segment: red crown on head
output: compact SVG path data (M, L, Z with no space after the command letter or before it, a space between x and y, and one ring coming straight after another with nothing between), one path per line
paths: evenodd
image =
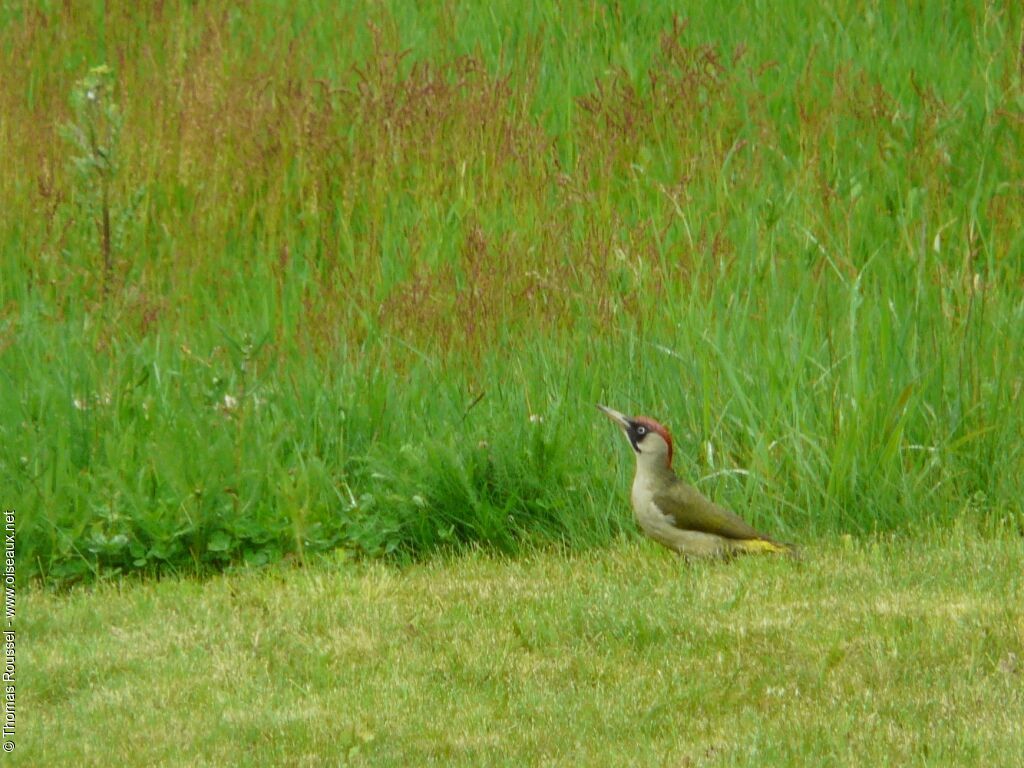
M667 464L671 466L673 455L673 441L666 427L659 422L649 417L643 416L639 416L632 419L633 422L646 426L649 430L659 434L666 443L668 447L667 458Z

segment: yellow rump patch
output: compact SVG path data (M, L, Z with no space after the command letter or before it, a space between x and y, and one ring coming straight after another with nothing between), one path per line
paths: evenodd
M770 553L789 554L791 551L789 547L766 540L751 539L742 541L742 549L747 552L753 553L762 552Z

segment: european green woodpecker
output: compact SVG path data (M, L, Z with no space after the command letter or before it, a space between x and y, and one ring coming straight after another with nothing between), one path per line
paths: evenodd
M672 438L664 426L648 417L630 417L599 404L599 409L621 428L636 455L636 469L631 492L631 501L636 520L644 533L663 545L685 556L705 557L726 556L743 553L766 552L792 554L792 547L772 540L752 527L734 513L710 501L695 488L680 480L671 467L673 450Z

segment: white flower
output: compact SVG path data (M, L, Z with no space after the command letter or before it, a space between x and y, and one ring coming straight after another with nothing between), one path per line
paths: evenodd
M544 420L543 416L538 414L530 414L529 419L530 423L542 423Z
M86 95L87 99L91 101L95 101L96 99L96 95L95 90L91 89L87 91Z
M224 394L223 404L224 408L228 410L234 410L238 405L237 399L228 394Z
M88 409L88 405L86 401L78 397L74 397L72 401L74 408L78 410L83 411Z

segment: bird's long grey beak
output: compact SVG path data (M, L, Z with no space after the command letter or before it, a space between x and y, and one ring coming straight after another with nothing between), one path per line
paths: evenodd
M603 412L607 417L619 425L622 429L627 430L630 426L630 421L625 415L615 410L599 404L596 407Z

